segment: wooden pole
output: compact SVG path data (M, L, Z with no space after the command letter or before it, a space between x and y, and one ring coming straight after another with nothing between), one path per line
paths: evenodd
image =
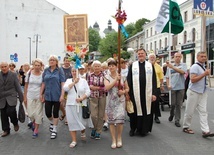
M121 72L121 60L120 62L121 54L121 32L119 22L118 25L118 74L122 73ZM121 0L119 0L118 7L118 13L122 12L121 11ZM121 87L121 82L119 79L118 84L118 88L120 91Z

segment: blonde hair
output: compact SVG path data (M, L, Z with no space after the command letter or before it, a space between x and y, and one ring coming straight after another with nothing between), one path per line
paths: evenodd
M50 55L49 59L47 60L50 61L52 59L56 60L57 64L56 63L57 68L58 66L59 61L57 56L55 55Z
M101 67L108 67L108 64L105 60L101 65Z
M33 61L33 65L37 62L38 64L39 62L42 67L43 65L43 63L41 59L37 58L34 60Z

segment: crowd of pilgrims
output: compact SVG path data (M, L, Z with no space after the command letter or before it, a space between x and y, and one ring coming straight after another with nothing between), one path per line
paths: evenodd
M111 58L102 63L98 60L85 62L77 70L70 61L68 57L64 57L63 64L59 66L58 56L52 55L48 58L49 65L45 67L41 59L34 59L32 65L24 64L17 71L14 63L9 64L5 62L1 63L1 72L4 77L9 72L14 72L19 82L19 87L15 86L19 96L20 103L23 103L26 111L26 115L28 119L28 127L32 129L32 138L39 138L39 127L42 123L43 115L43 108L50 124L49 125L50 139L57 139L57 128L59 120L63 121L67 125L72 139L69 147L73 148L77 146L77 132L81 131L81 140L86 140L86 129L91 129L90 137L97 140L101 139L101 134L103 130L110 130L112 142L110 147L113 149L122 147L122 139L123 125L126 119L126 115L128 114L130 123L130 130L129 135L132 136L136 135L145 136L149 134L152 130L153 118L156 123L161 123L159 119L160 115L159 105L157 91L157 80L154 65L145 60L146 54L144 50L138 50L138 61L130 63L121 58L120 63L121 71L119 75L118 70L118 60ZM3 137L8 136L10 132L9 120L2 121ZM82 117L82 106L86 106L89 103L90 110L90 117L86 119ZM126 113L126 101L132 100L135 112L131 113ZM11 122L14 126L15 131L19 130L18 120L14 118ZM10 103L6 103L5 108L11 108ZM3 114L10 118L10 115L1 113L1 121ZM161 86L163 85L163 79L161 79ZM22 94L18 91L21 90Z

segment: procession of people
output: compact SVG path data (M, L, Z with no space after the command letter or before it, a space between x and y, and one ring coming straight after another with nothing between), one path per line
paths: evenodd
M39 126L43 123L42 120L44 116L43 111L48 119L50 136L51 139L57 139L57 128L59 121L65 119L65 121L72 139L69 147L73 148L78 146L77 132L81 132L81 140L85 140L89 137L96 140L102 139L103 125L107 123L112 141L110 145L111 149L121 148L123 145L123 139L122 134L127 115L129 116L130 126L130 132L128 133L130 137L137 136L146 136L152 132L153 120L158 124L162 122L157 118L161 116L159 106L159 96L163 88L163 69L156 61L156 54L150 54L147 61L147 52L143 48L136 51L139 60L130 63L122 59L119 61L111 58L103 64L97 60L82 64L79 69L72 66L67 56L64 58L64 62L61 67L57 56L51 55L48 60L49 64L46 68L41 59L35 59L26 73L22 70L16 72L14 64L10 64L6 62L1 62L0 67L0 103L2 131L1 137L7 137L11 132L9 117L16 133L19 129L16 107L18 98L20 103L24 105L26 109L26 113L32 123L32 139L39 139L39 133L44 131L39 130ZM205 53L199 52L197 56L198 62L190 68L190 83L187 92L187 102L182 131L189 134L195 134L190 127L194 110L197 108L200 115L200 120L202 135L205 138L214 136L210 130L207 122L206 97L206 76L210 75L210 71L203 68L206 58ZM181 62L182 54L178 52L174 54L174 63L167 61L166 83L168 87L172 92L172 100L171 109L168 120L171 122L175 116L175 125L181 128L181 109L185 86L184 88L185 79L184 75L187 71L186 64ZM131 100L134 109L132 113L126 112L126 101ZM87 119L83 117L83 107L89 105L90 115ZM118 73L118 63L121 63L122 72ZM86 130L91 130L90 135L86 136ZM169 76L173 77L169 82ZM21 87L24 86L23 92ZM24 74L25 78L21 78Z

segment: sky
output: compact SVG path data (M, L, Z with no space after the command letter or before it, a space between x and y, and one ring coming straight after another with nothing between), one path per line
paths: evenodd
M96 21L99 25L100 29L100 31L104 31L105 28L107 28L109 18L112 22L112 26L117 32L117 23L115 19L111 17L115 15L117 11L118 5L118 0L46 0L49 2L70 14L88 14L88 26L93 26ZM123 0L122 6L121 10L125 10L127 15L127 19L124 24L125 25L132 23L135 23L138 19L145 18L150 19L148 20L153 20L157 17L160 7L162 3L162 0ZM180 4L188 0L177 0L177 3Z

